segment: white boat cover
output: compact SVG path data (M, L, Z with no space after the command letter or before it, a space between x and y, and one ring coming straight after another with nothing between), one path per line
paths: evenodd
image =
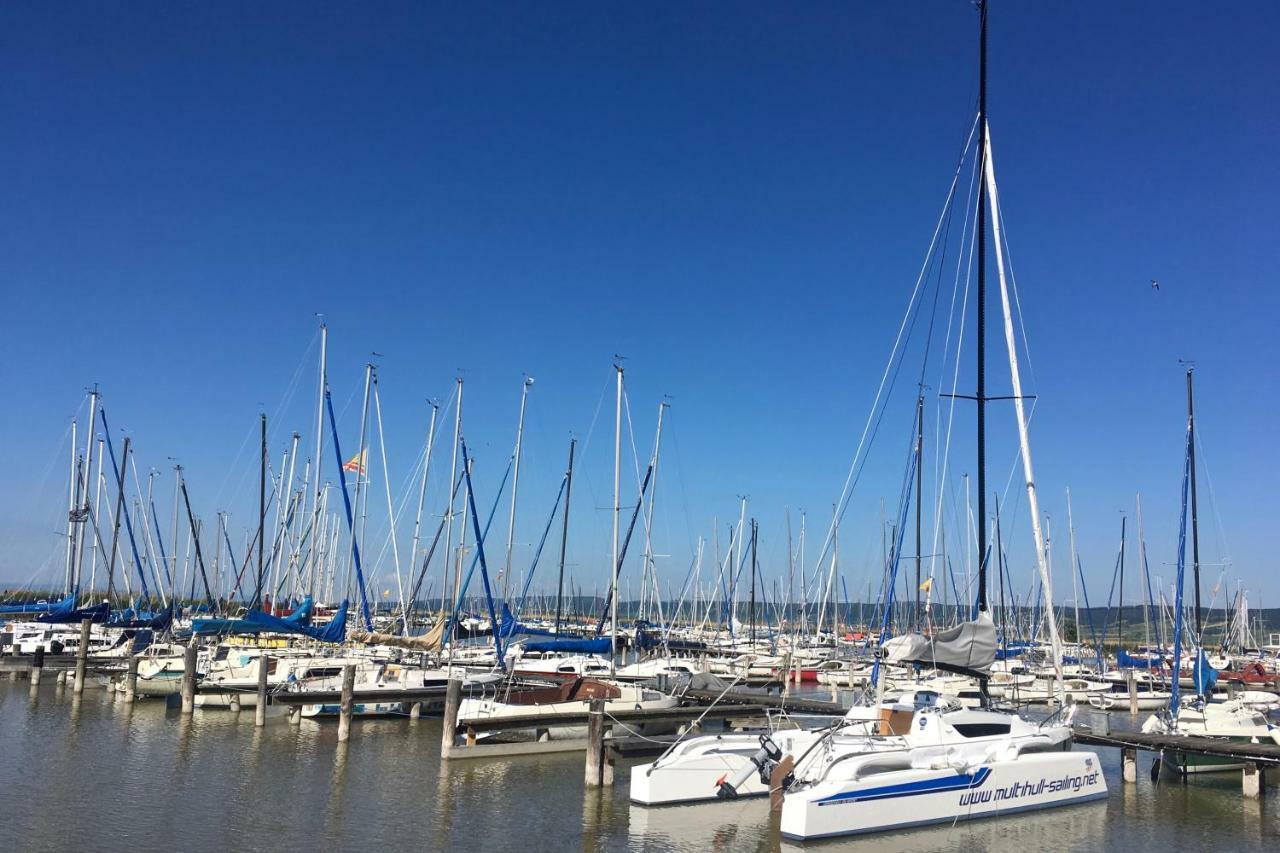
M957 626L937 633L930 638L918 633L910 633L892 638L884 643L885 660L894 663L920 663L924 665L941 665L966 669L988 674L994 661L997 644L995 627L989 612L981 612L975 621L964 622Z

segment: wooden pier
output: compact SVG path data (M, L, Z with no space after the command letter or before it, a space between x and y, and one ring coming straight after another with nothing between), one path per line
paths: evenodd
M1115 732L1101 733L1079 725L1074 728L1074 740L1076 744L1117 748L1121 751L1123 781L1133 784L1137 779L1137 754L1139 750L1157 753L1159 757L1158 769L1153 769L1153 775L1174 773L1184 781L1188 773L1174 769L1183 766L1188 755L1232 760L1242 765L1242 789L1245 797L1258 798L1265 788L1265 774L1267 769L1280 767L1280 745L1272 743L1245 743L1219 738L1186 736L1135 732Z

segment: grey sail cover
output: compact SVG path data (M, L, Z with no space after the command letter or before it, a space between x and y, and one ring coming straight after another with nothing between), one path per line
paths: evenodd
M919 663L925 665L941 664L988 674L994 661L997 644L995 627L989 612L981 612L975 621L964 622L953 628L938 632L930 638L918 633L910 633L890 639L883 644L885 660L892 663Z

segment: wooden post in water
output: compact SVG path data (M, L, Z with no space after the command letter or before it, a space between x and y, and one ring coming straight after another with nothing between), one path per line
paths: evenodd
M59 688L65 686L67 679L67 671L61 668L57 673L55 681Z
M353 713L353 698L355 678L355 663L344 664L339 713L338 742L344 742L349 739L352 713Z
M184 648L184 666L181 689L181 714L186 715L193 714L196 683L196 667L197 649L193 641Z
M255 727L261 727L265 725L266 717L267 693L267 682L269 670L270 658L265 655L260 655L259 662L255 715Z
M1133 669L1129 669L1126 676L1130 714L1136 716L1138 713L1138 699L1136 673Z
M133 702L136 698L136 691L138 675L139 659L137 655L130 655L125 680L125 688L124 697L127 702Z
M37 688L41 682L45 653L43 646L37 646L32 656L30 667L30 673L29 677L32 688Z
M1256 799L1261 797L1265 784L1264 770L1263 765L1256 763L1246 763L1243 768L1242 791L1244 797L1250 799Z
M1122 773L1123 781L1127 783L1136 783L1137 779L1137 750L1134 748L1122 748L1121 752L1122 764Z
M77 653L75 667L75 678L73 691L76 695L83 693L86 673L88 652L90 641L92 622L92 618L86 618L81 621L80 644Z
M592 699L589 708L584 781L586 787L599 787L613 784L613 769L606 753L604 742L605 730L604 699Z
M461 678L451 677L447 686L442 729L441 752L441 759L448 759L453 751L456 734L458 716L460 708L462 682Z

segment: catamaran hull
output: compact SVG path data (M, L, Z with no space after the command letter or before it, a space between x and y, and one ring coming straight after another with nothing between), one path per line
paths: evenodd
M964 769L916 769L874 774L857 781L831 781L785 795L780 830L784 837L801 840L894 830L937 823L997 816L1022 811L1078 804L1105 797L1108 789L1096 754L1085 752L1048 752L1022 755L1015 760L991 762Z
M650 806L717 800L720 780L731 778L752 763L751 759L761 748L759 734L729 734L695 739L658 761L632 768L630 784L630 798L633 803ZM784 754L800 755L826 731L796 730L772 733L772 740ZM759 772L752 772L736 790L738 797L757 796L769 793L768 783L761 781Z

